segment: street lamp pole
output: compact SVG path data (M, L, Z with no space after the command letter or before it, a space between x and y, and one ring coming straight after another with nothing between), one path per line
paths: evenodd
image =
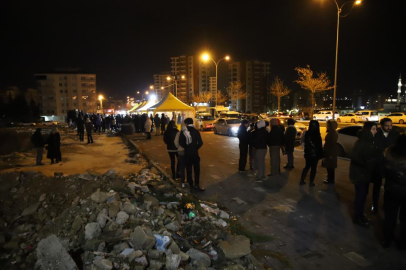
M227 62L230 58L231 57L227 56L218 60L217 62L211 58L210 57L208 54L204 54L202 57L204 61L211 60L215 65L216 71L215 75L216 73L215 79L216 77L216 85L215 102L215 106L217 106L218 84L218 64L223 60L227 60Z
M337 23L336 38L336 42L335 63L335 70L334 83L333 98L332 119L335 120L336 102L337 83L338 55L339 35L339 30L340 16L344 17L348 16L352 9L354 5L358 5L361 4L361 0L352 1L348 1L344 3L340 7L336 0L333 1L335 2L337 9ZM341 16L342 8L348 3L352 3L352 7L350 11L345 15Z

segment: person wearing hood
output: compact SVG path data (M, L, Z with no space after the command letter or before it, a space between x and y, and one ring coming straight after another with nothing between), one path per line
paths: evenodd
M42 130L41 128L37 128L31 138L31 142L34 146L35 149L36 147L36 166L40 166L45 164L42 163L43 154L43 150L45 142L41 132Z
M87 136L88 142L86 143L90 144L88 143L93 143L92 133L93 131L93 124L89 118L86 119L86 125L85 123Z
M271 126L267 138L267 143L269 148L271 167L271 173L267 175L270 176L275 176L279 174L280 172L280 156L281 148L283 147L284 143L284 130L283 126L279 125L278 119L274 118L270 120L270 124Z
M335 170L337 167L337 162L338 150L337 145L338 135L336 130L338 125L336 121L332 120L327 120L327 133L325 137L324 152L324 158L322 163L322 167L326 168L327 172L327 179L322 183L329 184L335 184Z
M179 140L179 145L184 148L185 154L185 161L187 176L187 180L189 184L191 193L196 191L202 192L206 190L200 186L200 159L198 151L202 146L203 142L199 131L195 129L192 118L186 118L184 122L185 122L186 128L180 135ZM192 167L194 171L194 182L192 176Z
M181 125L181 131L178 131L176 134L174 141L175 146L177 147L178 152L178 170L181 181L181 184L182 188L185 188L185 154L184 149L179 143L179 138L181 133L186 131L187 129L185 124L183 122Z
M380 157L380 153L375 141L375 135L377 132L377 125L372 122L365 122L361 131L358 132L358 139L355 143L351 156L350 169L349 176L350 180L354 185L355 190L354 211L353 223L364 227L369 226L369 221L364 214L364 209L369 188L369 184L373 178L373 173L379 162Z
M257 173L254 179L259 180L265 180L266 178L265 158L267 151L267 139L268 133L266 129L266 123L264 120L260 120L256 125L256 129L254 131L252 135L252 144L255 149L255 155L254 160L255 164L254 166L256 170L257 168Z
M249 142L249 134L247 130L249 125L249 124L248 120L242 120L241 124L238 130L237 136L239 140L240 157L239 160L239 172L241 173L245 172L245 168L247 163L247 159Z
M167 146L167 150L170 158L172 175L173 180L177 180L177 175L179 175L179 165L178 150L176 146L175 145L175 139L176 135L179 131L176 126L175 120L174 122L173 120L169 122L167 129L164 134L163 138L164 142ZM177 166L175 171L176 159L178 160Z
M311 187L315 186L314 181L316 174L318 161L323 157L322 141L320 133L319 122L315 120L311 120L309 124L309 130L303 135L305 136L304 141L304 148L305 166L302 172L300 181L299 185L306 185L305 179L310 168L311 169L309 186Z

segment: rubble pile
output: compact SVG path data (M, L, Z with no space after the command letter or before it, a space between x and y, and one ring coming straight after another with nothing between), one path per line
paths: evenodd
M198 201L193 198L178 192L170 182L164 180L156 168L145 167L139 172L124 178L111 169L102 175L91 171L87 174L64 177L62 174L55 173L55 177L48 179L39 173L12 173L0 175L0 192L9 195L1 199L0 240L0 259L5 269L75 269L256 269L250 258L250 240L244 236L231 234L229 227L230 215L212 203ZM35 192L40 184L50 186L39 190L47 190L46 194ZM136 154L134 159L141 159Z

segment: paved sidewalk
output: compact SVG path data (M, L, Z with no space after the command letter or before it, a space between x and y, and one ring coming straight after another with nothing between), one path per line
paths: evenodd
M238 161L238 139L215 135L211 133L202 133L204 144L200 152L201 160L201 181L207 191L196 195L203 200L211 200L227 208L234 214L240 216L240 222L249 230L260 234L272 236L274 240L263 243L253 243L253 255L266 266L276 269L352 269L406 269L406 252L400 252L394 247L384 250L379 244L381 237L382 216L373 216L366 212L372 221L371 228L362 228L352 224L354 189L348 178L349 160L339 159L336 175L336 185L322 185L327 171L319 165L314 187L298 185L304 163L303 152L299 149L295 151L295 169L288 171L283 170L280 176L272 177L262 182L254 182L248 174L237 173ZM167 170L170 176L169 157L161 136L155 136L149 141L140 133L128 137L147 155ZM277 258L276 251L287 256L287 263ZM286 162L286 156L282 156L281 168ZM240 198L244 203L238 204L233 198ZM268 174L269 172L269 153L266 161ZM367 208L370 207L371 199L369 195Z

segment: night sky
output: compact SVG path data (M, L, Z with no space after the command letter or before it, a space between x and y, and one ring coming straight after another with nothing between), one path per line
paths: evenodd
M292 90L301 88L293 82L297 77L294 67L310 65L314 71L326 71L333 85L334 74L337 10L333 0L269 0L265 1L236 1L225 3L206 1L80 1L27 1L23 5L24 1L1 1L2 38L0 87L17 86L23 89L35 86L33 73L50 72L55 68L76 67L97 74L97 88L99 93L112 95L117 98L123 98L128 95L134 96L136 91L147 90L149 85L153 83L153 74L170 71L170 56L199 54L207 49L215 60L229 54L234 61L257 59L271 63L271 77L279 76ZM405 36L405 24L400 14L406 7L400 0L387 1L380 0L364 0L361 6L355 6L347 18L340 18L340 30L338 72L338 98L360 89L373 93L396 93L399 74L402 73L406 84L406 70L405 43L400 42ZM223 61L219 66L219 88L227 86L227 66ZM340 4L346 2L338 0Z

